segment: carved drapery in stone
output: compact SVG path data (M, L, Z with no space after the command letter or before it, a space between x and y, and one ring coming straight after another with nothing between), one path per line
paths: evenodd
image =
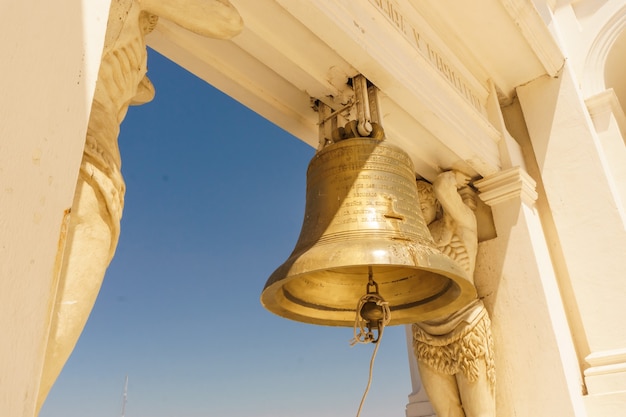
M413 348L424 387L438 417L452 417L495 416L495 364L490 320L482 301L477 299L447 317L413 324ZM469 178L456 170L440 173L432 185L418 180L418 186L421 208L436 245L441 251L459 263L473 280L478 244L477 222L473 210L476 206L469 194L458 192L469 182Z

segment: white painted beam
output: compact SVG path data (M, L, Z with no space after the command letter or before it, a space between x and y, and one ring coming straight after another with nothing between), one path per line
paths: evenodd
M500 170L498 144L501 134L488 123L485 107L488 95L487 80L479 80L448 49L410 5L406 9L407 27L399 27L375 1L355 5L347 1L239 1L232 1L243 16L245 28L241 35L228 42L217 42L200 38L163 19L148 40L150 46L307 143L316 146L318 138L317 115L311 108L311 98L319 99L337 110L352 92L347 84L349 78L361 72L381 90L385 127L390 140L404 147L412 157L418 174L431 179L437 171L453 167L474 175L486 175Z

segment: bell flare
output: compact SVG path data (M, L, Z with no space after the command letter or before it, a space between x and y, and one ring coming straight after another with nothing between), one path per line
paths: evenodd
M455 262L435 249L413 243L377 240L349 244L336 243L323 246L317 245L304 253L294 254L271 275L262 293L261 302L266 309L282 317L301 322L320 325L353 327L355 320L358 301L366 292L370 272L378 287L378 293L389 305L391 312L389 325L408 324L432 319L450 314L472 301L476 296L474 285L461 268ZM360 253L360 259L355 259L354 253Z
M403 150L384 141L368 138L350 138L327 146L314 155L308 167L305 214L299 238L291 255L269 278L261 295L261 304L270 311L285 318L307 323L334 326L354 326L358 301L371 290L374 282L378 293L388 303L391 312L390 325L411 323L432 319L450 314L476 298L476 292L472 281L461 266L437 249L422 215L412 161Z

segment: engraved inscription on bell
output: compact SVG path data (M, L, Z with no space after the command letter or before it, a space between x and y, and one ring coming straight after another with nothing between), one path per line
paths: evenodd
M416 210L417 192L412 165L407 155L399 149L384 145L379 141L366 140L356 143L357 139L351 139L326 148L313 158L309 166L308 175L306 216L298 246L319 240L340 239L348 239L355 233L360 235L366 230L381 236L398 239L409 239L420 240L429 236L427 227L421 219L421 213Z
M367 138L351 138L327 146L314 156L308 168L305 216L300 236L292 254L269 278L261 297L262 304L274 313L294 320L323 325L353 326L357 302L366 290L368 271L372 270L381 295L389 304L392 312L390 324L404 324L436 317L452 311L474 297L475 291L462 268L436 249L421 213L412 163L404 151L383 141Z

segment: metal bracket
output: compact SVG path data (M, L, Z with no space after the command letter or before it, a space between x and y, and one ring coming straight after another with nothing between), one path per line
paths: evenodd
M346 105L336 110L319 100L315 100L315 108L319 115L319 138L318 151L330 144L351 137L371 137L382 140L384 137L378 92L378 88L370 83L363 75L359 74L352 79L354 97ZM352 110L356 110L356 118L352 118Z

